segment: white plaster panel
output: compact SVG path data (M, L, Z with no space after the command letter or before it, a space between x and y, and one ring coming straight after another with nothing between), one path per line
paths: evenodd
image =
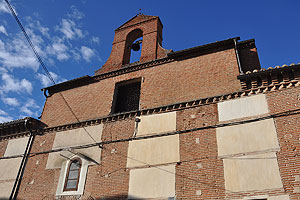
M178 162L180 158L179 155L179 135L175 135L171 136L168 136L156 138L147 139L143 140L131 141L129 142L128 153L127 163L127 167L131 167L144 166L150 164L150 165L163 164L174 162Z
M77 129L69 130L67 131L57 132L54 141L52 149L62 148L88 144L95 143L89 136L83 128L79 128ZM66 151L62 152L53 153L49 154L46 169L49 169L60 168L65 160L60 154L62 154L65 156L69 157L73 155L73 154ZM78 149L73 151L81 153L93 159L98 162L100 162L101 149L98 147L90 147L92 148ZM97 141L95 142L101 142L102 131L103 129L103 124L99 124L101 125L93 126L85 127L85 128L90 135Z
M156 133L160 133L167 132L176 131L176 112L170 112L168 113L157 114L146 116L142 116L140 117L141 121L139 122L138 123L137 135L142 136L140 135L144 135Z
M175 165L170 165L164 166L155 167L140 169L134 169L130 170L129 185L129 199L153 198L166 198L175 196Z
M269 119L250 123L231 126L218 128L216 130L217 135L218 153L219 156L223 156L248 152L261 151L273 149L278 149L279 147L275 125L273 119Z
M13 156L15 155L24 154L28 141L29 137L23 137L25 138L21 138L9 140L4 156Z
M290 200L289 195L281 195L277 196L271 196L267 199L270 200Z
M64 161L61 166L61 170L56 193L57 196L72 195L82 195L84 190L86 179L87 172L88 170L88 165L91 163L83 159L81 159L82 164L81 167L80 174L77 191L63 191L65 182L66 176L68 169L67 167L69 166L70 160ZM76 157L77 156L73 156L69 159L72 159Z
M0 160L0 180L7 180L16 179L17 174L19 169L22 158L14 158L12 159L8 159Z
M245 200L253 200L258 199L259 200L264 199L268 199L268 195L257 195L253 196L250 196L242 198Z
M248 97L232 100L218 103L218 107L219 121L224 121L247 117L264 114L268 113L268 106L266 98L267 97L263 94L259 94L261 95L256 95Z
M282 184L275 152L252 155L244 156L229 158L223 160L224 166L225 189L233 192L237 192L258 190L273 189L282 188L283 186Z
M9 199L10 195L11 194L14 183L14 181L7 181L9 182L4 182L0 183L0 199Z

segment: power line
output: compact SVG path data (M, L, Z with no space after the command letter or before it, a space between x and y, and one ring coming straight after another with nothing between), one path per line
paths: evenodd
M5 0L5 1L9 8L12 14L17 22L25 37L34 53L38 61L44 70L47 76L54 85L56 84L53 78L42 60L35 48L27 33L24 28L22 24L18 18L14 10L10 4L8 0ZM59 92L60 95L70 111L77 121L80 122L79 118L76 115L65 98L62 94L63 93ZM90 134L85 128L84 126L83 128L90 138L95 142L97 142Z
M83 126L83 128L89 136L95 143L93 144L77 146L70 148L79 149L88 148L94 146L99 146L105 144L113 144L119 142L129 141L143 139L147 139L166 136L188 133L200 130L215 128L227 126L231 126L240 124L244 124L241 122L234 122L226 124L222 124L191 129L163 134L153 135L144 137L136 138L131 138L120 140L114 140L103 142L98 143L90 134ZM44 70L47 76L54 85L56 84L55 81L48 70L35 48L24 28L13 9L8 0L5 0L12 14L17 22L25 37L33 51L38 61ZM153 167L171 174L178 175L184 178L214 187L227 191L232 192L232 191L204 182L182 175L163 169L157 166L152 166ZM78 122L80 122L79 118L76 115L63 95L59 91L59 93L69 109ZM32 156L46 153L50 153L57 152L65 150L65 147L60 149L47 151L35 153L30 153ZM118 154L129 159L133 160L151 167L149 163L144 162L128 156L118 152L115 152ZM0 158L1 159L6 159L15 158L23 156L23 154L21 155ZM258 120L252 120L247 120L243 123L250 123ZM261 120L270 119L265 117L260 119ZM268 159L274 159L272 157ZM258 158L252 158L255 159L260 159ZM184 162L189 162L187 161L181 161Z
M46 67L38 53L35 48L29 37L20 21L17 16L14 10L10 4L8 0L5 0L5 1L7 4L11 12L18 24L24 35L33 51L38 60L39 64L40 63L48 77L52 82L54 84L56 84L54 80Z
M277 118L287 116L300 114L300 109L295 109L293 110L285 111L270 115L262 117L234 122L231 122L206 126L189 129L178 131L169 132L165 133L150 135L135 137L133 139L133 137L122 139L105 141L83 145L73 146L55 149L49 150L47 151L29 153L32 156L43 154L52 153L63 151L70 148L75 150L76 149L83 149L98 146L102 147L104 145L116 143L127 142L131 141L149 139L153 138L164 137L173 135L177 135L189 133L196 131L211 129L237 125L250 123L269 119L273 118ZM0 160L3 159L7 159L21 157L24 155L22 154L18 155L0 158Z

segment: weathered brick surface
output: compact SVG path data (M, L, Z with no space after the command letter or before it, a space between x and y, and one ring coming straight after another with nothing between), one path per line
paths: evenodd
M69 104L76 117L72 113L58 92L47 98L42 115L42 121L50 127L103 117L110 114L114 94L115 84L119 82L136 78L141 78L140 109L145 109L239 91L241 88L237 76L239 72L234 48L224 50L225 49L212 49L200 55L177 58L170 62L101 80L94 83L66 90L61 93ZM300 119L299 115L292 115L274 118L281 150L277 153L280 171L284 188L271 190L234 193L226 192L222 159L219 159L215 129L208 129L180 134L180 161L176 165L176 199L241 199L246 196L268 194L272 196L289 193L292 200L300 199L300 142L299 137L300 129L299 125ZM100 156L101 164L89 166L87 174L83 199L91 197L95 199L107 198L112 199L126 199L128 194L130 169L126 169L128 146L128 141L104 145ZM54 199L60 174L60 169L46 170L48 153L30 157L27 164L19 195L19 199ZM141 61L147 61L163 56L163 49L157 50L156 44L161 42L161 27L156 27L160 22L156 19L151 21L146 25L142 23L135 27L131 26L140 20L134 20L127 24L128 28L120 29L120 34L116 33L111 56L102 70L95 72L98 74L117 69L123 64L126 35L136 28L140 28L144 34L144 43L150 43L149 47L143 44L143 49ZM218 115L217 104L211 104L177 111L176 130L184 130L218 124ZM287 110L298 109L300 105L299 100L300 89L296 87L267 93L267 98L271 114ZM121 119L104 124L102 136L102 141L118 140L132 137L134 130L134 119L130 117L124 120ZM241 61L246 70L260 68L255 47L241 50ZM40 152L52 149L55 133L48 133L41 136L37 136L31 152ZM0 156L3 156L8 141L0 141ZM76 195L62 198L63 199L77 199Z
M103 147L101 158L101 164L97 166L90 166L89 169L86 183L85 192L89 194L94 198L102 198L107 197L114 198L122 196L127 199L129 184L129 171L126 167L127 160L128 142L122 142L113 144L105 145ZM102 140L106 141L122 139L132 137L134 130L134 120L130 119L110 123L106 123L104 126L102 136L103 134Z
M101 156L101 161L100 165L95 165L89 166L86 180L84 196L89 197L98 198L111 197L109 198L122 197L127 198L129 178L129 171L126 167L128 146L128 141L114 144L104 145ZM54 199L55 197L58 181L60 174L60 169L54 169L46 170L46 166L48 157L48 153L31 157L30 158L27 164L25 174L23 179L19 196L20 199L30 199L37 200L45 198L46 199ZM132 137L134 128L134 119L128 119L110 123L105 123L103 130L103 135L102 140L105 141L121 139ZM35 140L32 152L40 152L52 149L55 133L52 133L41 136L37 136ZM74 197L61 198L64 199L71 199Z
M106 62L95 74L99 74L104 73L115 70L120 69L122 65L130 63L130 54L131 50L130 47L133 42L140 37L143 36L142 40L143 44L142 46L141 53L140 62L144 62L167 56L165 52L163 55L162 51L165 51L161 48L162 40L162 25L158 17L142 15L138 15L133 19L125 24L121 27L116 30L111 53L110 56ZM134 34L138 32L140 34Z
M292 200L299 199L299 193L296 193L300 183L299 176L300 163L299 156L299 131L300 133L299 122L300 119L298 115L293 115L276 118L274 119L276 125L280 148L277 156L284 189L279 189L238 193L231 193L225 190L223 168L223 161L217 157L217 146L215 129L209 129L182 134L180 136L180 161L176 166L176 196L180 199L236 199L248 196L263 195L267 194L274 196L288 193ZM114 144L105 145L101 155L101 164L98 166L94 165L89 167L87 177L84 196L98 198L126 199L128 192L129 175L130 169L126 169L128 142L123 142ZM54 198L57 186L60 170L45 170L47 159L47 154L30 157L25 173L20 192L20 199L40 199L41 196L47 199ZM217 103L193 108L177 111L177 130L183 130L212 125L218 123ZM271 115L272 114L288 110L299 109L300 104L299 101L300 88L291 88L267 93L267 98ZM104 124L102 140L105 141L127 138L131 137L134 131L134 119L121 120ZM50 133L43 136L37 136L32 152L48 150L52 148L55 133ZM118 81L123 80L120 76Z
M225 195L224 177L223 170L223 164L222 160L217 158L217 148L216 133L215 129L209 129L182 134L180 136L180 157L181 163L176 166L176 192L178 199L224 199ZM218 119L216 103L211 105L203 106L197 108L180 111L177 112L177 130L183 130L207 126L209 125L216 124Z
M300 125L300 114L298 110L298 114L286 116L279 117L274 119L277 129L278 139L280 146L280 151L277 153L280 172L283 183L284 189L291 197L291 199L300 199L300 185ZM269 106L270 111L272 114L281 112L286 111L291 111L300 108L299 93L300 95L300 87L286 89L285 90L272 92L267 94L267 98Z
M37 200L44 199L54 199L57 187L58 180L60 173L60 169L50 170L46 170L46 166L48 157L48 154L42 154L40 155L36 155L29 158L26 167L18 197L18 198L23 199ZM53 132L52 134L48 134L41 136L36 136L31 152L41 152L51 150L53 143L55 135Z
M111 109L114 91L115 83L126 80L142 77L140 104L141 109L149 108L206 97L224 94L240 90L240 84L236 77L239 73L234 50L229 48L229 50L221 51L184 60L172 62L114 77L102 80L96 83L76 88L62 92L63 95L76 115L80 120L84 120L97 118L108 115ZM41 120L49 126L54 126L76 122L76 120L62 98L60 94L56 93L47 98Z
M6 148L8 143L8 140L4 140L0 141L0 157L3 157L5 153Z

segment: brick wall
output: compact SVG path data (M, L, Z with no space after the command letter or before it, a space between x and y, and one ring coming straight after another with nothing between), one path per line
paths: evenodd
M117 29L115 31L115 35L112 48L111 54L106 62L100 69L95 72L95 75L119 69L125 64L129 64L130 60L131 44L139 37L143 36L142 46L141 53L140 62L144 62L149 61L166 56L166 51L161 47L162 41L162 25L158 17L153 16L149 16L141 14L133 18Z
M94 198L107 198L120 197L124 196L126 200L129 186L129 171L126 167L128 146L128 142L122 142L113 144L105 145L102 151L101 160L101 164L99 165L90 166L88 170L88 174L86 183L85 192L89 194ZM102 140L105 141L121 139L132 137L134 126L134 120L130 119L112 123L108 123L104 125L102 136Z
M23 199L30 199L34 200L43 199L54 199L57 187L58 180L60 173L60 169L50 170L46 170L46 166L48 157L48 154L43 154L39 155L36 155L29 158L26 166L19 193L18 198ZM51 150L54 139L55 133L50 133L52 134L48 134L41 136L36 136L31 152L39 152Z
M277 154L279 167L284 189L288 193L289 193L292 199L300 199L300 133L300 115L298 114L276 118L275 119L275 123L277 130L278 138L280 146L280 150ZM299 93L300 95L300 88L296 87L280 91L277 91L267 94L267 98L269 106L270 111L272 114L275 113L292 110L300 108Z
M3 157L5 153L6 148L8 143L8 140L4 140L0 141L0 157Z
M223 168L223 163L221 159L218 159L216 135L215 129L209 129L183 134L180 135L180 153L181 163L176 166L176 193L178 199L224 199L225 195ZM177 130L183 130L201 127L216 124L218 120L217 107L215 103L211 105L203 106L197 108L184 110L177 113Z
M111 78L101 80L95 83L62 92L62 93L77 117L81 120L93 119L108 115L110 112L113 98L115 83L135 78L143 77L141 88L140 109L150 108L158 106L171 104L185 101L228 93L240 90L240 83L236 78L239 73L235 53L233 49L221 51L201 56L173 62L125 74ZM58 93L56 93L47 98L41 120L49 126L54 126L76 122L76 120Z
M281 150L277 153L280 172L282 179L284 190L256 191L234 194L226 196L224 179L223 164L222 159L217 158L218 152L215 129L209 129L182 134L180 136L180 161L176 166L176 197L179 199L209 199L242 198L245 196L252 196L268 194L271 196L289 194L292 200L299 199L300 195L298 189L300 185L299 132L299 123L300 119L298 115L294 115L276 118L274 118ZM101 155L101 164L97 165L89 166L85 186L84 197L122 199L127 199L130 169L126 169L128 142L122 142L113 144L105 145ZM35 156L29 159L20 191L20 199L40 199L41 197L50 199L54 198L60 173L60 169L50 170L45 170L47 159L47 154ZM183 130L212 125L218 123L217 104L211 104L193 108L177 111L177 130ZM300 88L291 88L267 93L267 98L271 114L288 110L299 109L299 100ZM131 137L134 131L134 119L130 118L125 120L121 120L104 124L102 136L103 141L122 139ZM33 148L32 152L42 151L51 149L55 133L50 133L43 136L37 136ZM70 199L70 197L64 199Z

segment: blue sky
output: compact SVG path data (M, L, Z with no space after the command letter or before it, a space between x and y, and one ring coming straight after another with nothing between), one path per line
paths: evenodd
M262 67L266 67L300 62L300 37L299 14L300 2L296 0L253 0L249 1L233 0L222 1L218 0L170 1L143 1L139 0L123 1L71 0L10 0L32 41L50 72L57 83L86 75L91 75L104 64L110 53L115 29L138 13L140 8L144 14L159 16L164 26L163 35L163 47L169 49L180 50L238 36L243 40L255 38ZM45 99L40 89L51 85L35 58L25 39L3 0L0 0L0 123L29 116L36 118L41 114Z

